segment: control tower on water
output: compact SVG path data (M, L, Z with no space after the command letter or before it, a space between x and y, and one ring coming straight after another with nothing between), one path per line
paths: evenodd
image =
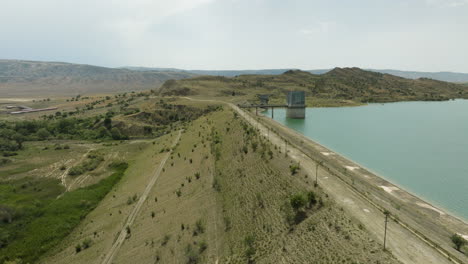
M303 91L289 91L287 95L287 116L288 118L299 119L304 119L305 117L305 92Z

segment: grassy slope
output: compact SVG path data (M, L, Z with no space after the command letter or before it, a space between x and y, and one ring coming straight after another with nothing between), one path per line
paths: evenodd
M427 79L410 80L390 75L367 71L356 68L337 68L323 75L316 75L300 71L290 71L280 75L244 75L232 78L204 76L176 81L167 81L162 88L162 93L185 95L197 95L205 97L222 97L237 101L254 100L256 94L265 93L272 94L271 103L285 103L285 92L292 90L300 90L305 91L309 97L307 101L310 106L318 106L358 105L367 102L384 102L418 100L446 100L452 98L468 98L468 89L462 85ZM231 96L234 91L236 96Z
M22 259L25 263L34 262L44 253L60 243L62 239L70 233L90 211L94 209L100 200L110 191L114 184L118 182L122 176L127 166L126 164L121 164L115 167L116 172L98 183L66 193L61 197L52 201L40 211L36 213L35 217L30 223L24 223L20 231L16 235L16 239L9 245L0 251L1 261L18 259Z
M245 143L244 132L240 119L235 119L230 109L207 114L188 125L173 153L131 228L131 233L117 253L114 263L190 263L213 263L217 260L221 263L243 263L247 262L245 238L250 236L254 239L250 246L254 248L253 259L259 263L271 263L282 261L290 263L315 261L320 264L340 261L364 263L397 263L393 258L371 239L370 235L342 211L318 188L313 189L324 201L324 207L308 210L308 218L297 225L291 226L287 219L292 210L288 207L289 195L311 189L311 178L306 178L303 172L291 177L289 169L290 160L270 146L274 156L273 160L262 158L260 139L256 136L252 138L259 143L257 152L253 152L250 142L248 154L240 154ZM108 251L133 205L126 203L129 197L140 195L163 155L159 150L167 148L172 140L171 134L155 139L155 143L132 161L126 175L112 192L79 226L44 262L49 263L99 263ZM86 239L93 239L91 248L75 254L74 245ZM196 232L197 221L201 221L202 231ZM199 180L195 173L200 173Z
M223 260L229 263L241 263L245 261L248 247L245 242L245 237L252 237L255 251L252 259L259 263L274 263L282 261L288 263L303 263L307 262L322 263L373 263L378 261L382 263L393 263L397 262L376 243L369 240L369 236L356 221L350 218L319 188L313 188L312 179L302 172L292 175L289 169L292 161L259 135L250 136L243 130L241 122L229 113L226 117L218 119L214 126L231 129L222 137L220 160L216 164L216 178L220 185L221 204L225 217L232 225L225 234L226 244ZM287 217L292 213L288 200L293 194L306 192L313 190L324 203L323 207L315 206L307 211L307 218L298 224L291 224ZM258 142L257 152L253 150L252 142ZM267 153L269 148L273 153L272 160ZM244 146L248 148L248 153L243 152Z
M116 258L114 263L126 263L133 261L144 263L156 262L161 263L185 263L188 259L190 253L193 258L198 258L199 263L214 263L220 247L222 246L222 235L220 226L222 219L217 212L215 193L212 188L214 163L207 137L209 117L202 117L194 122L182 135L181 140L170 159L167 161L164 172L162 173L137 219L135 224L132 228L132 236L125 242ZM201 222L204 230L195 234L195 228L197 220ZM208 247L205 251L199 253L201 242L206 242ZM197 179L196 173L199 173L199 179ZM155 217L151 217L154 211Z
M139 152L132 155L128 158L129 167L121 181L115 187L112 191L112 195L106 196L101 202L96 209L92 211L68 237L62 241L61 245L49 253L41 263L99 263L108 251L120 231L125 220L135 204L132 200L134 196L139 197L143 192L148 182L165 153L160 153L161 150L167 148L173 140L173 135L168 134L154 140L155 144L151 144ZM92 239L92 244L90 249L84 250L77 254L75 250L76 245L88 239ZM132 234L130 241L135 237L138 231L136 227L132 226ZM155 200L148 200L143 207L150 203ZM141 255L144 256L144 251L141 251ZM140 252L139 254L133 257L140 256Z

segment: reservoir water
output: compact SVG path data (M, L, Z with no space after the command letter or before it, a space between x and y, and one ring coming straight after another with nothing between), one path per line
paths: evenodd
M330 149L343 155L369 169L391 182L420 197L425 200L443 208L466 221L468 217L468 100L454 100L441 102L410 102L379 104L373 104L357 107L321 108L307 108L305 120L286 118L286 109L275 109L274 116L275 120L297 131ZM265 115L271 116L270 111L265 111Z

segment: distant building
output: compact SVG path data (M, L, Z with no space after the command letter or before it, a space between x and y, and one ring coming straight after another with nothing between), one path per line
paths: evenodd
M269 104L269 100L270 94L259 94L257 95L260 101L260 104L263 105L267 105Z

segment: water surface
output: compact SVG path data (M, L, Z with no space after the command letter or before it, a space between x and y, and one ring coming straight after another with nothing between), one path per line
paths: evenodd
M306 108L306 119L286 119L286 109L275 109L274 119L334 151L335 151L368 168L391 182L396 184L430 202L447 210L451 213L467 220L468 216L468 99L442 102L411 102L380 104L374 104L358 107L322 108ZM265 115L271 116L268 110Z

